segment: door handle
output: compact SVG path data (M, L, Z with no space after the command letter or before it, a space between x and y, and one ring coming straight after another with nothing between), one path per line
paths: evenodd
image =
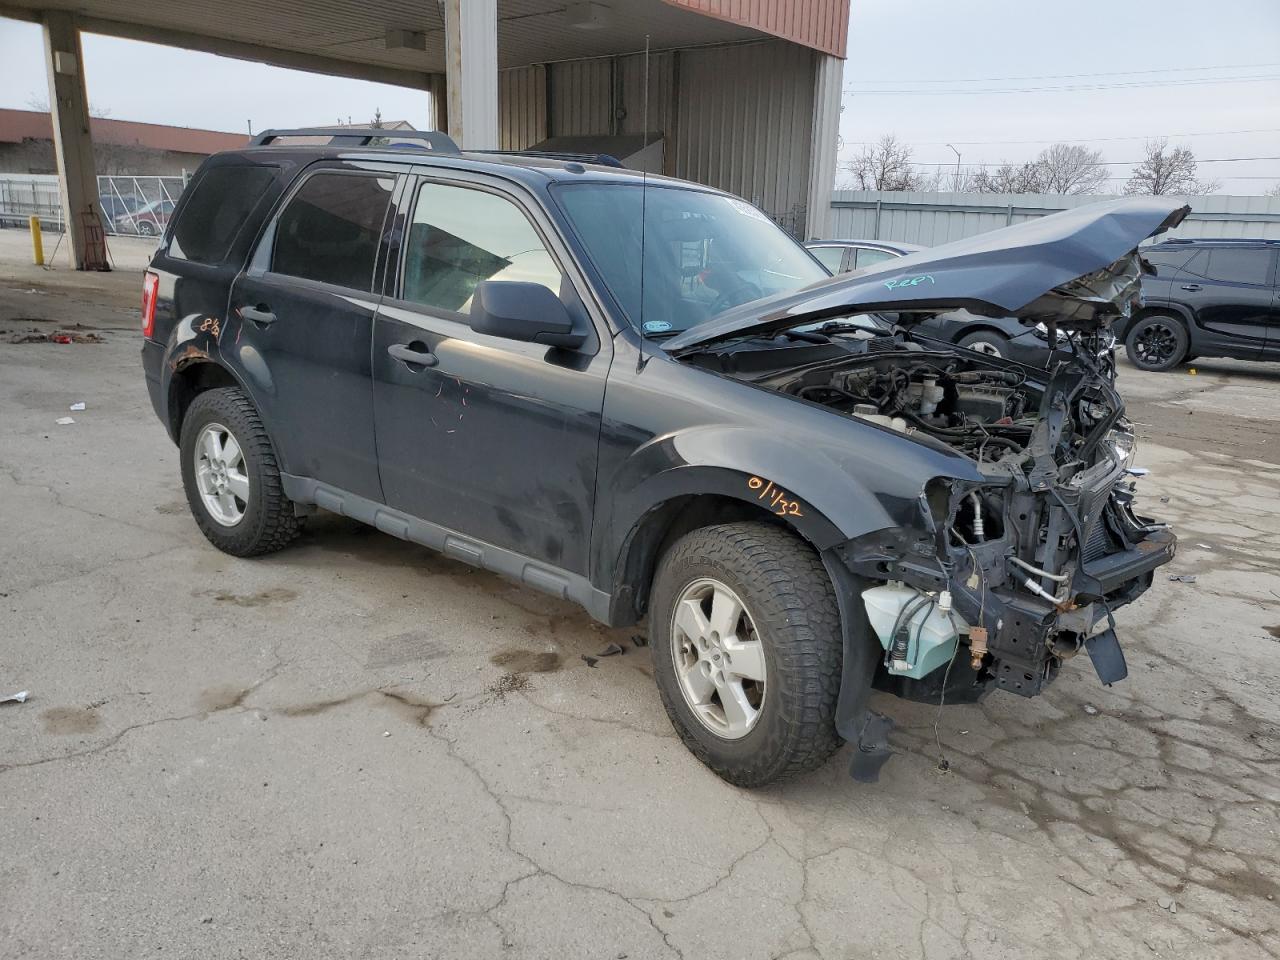
M1191 291L1198 291L1202 289L1202 287L1200 284L1193 283L1189 284L1180 285L1182 290Z
M267 308L266 304L260 304L257 308L245 305L239 306L238 311L241 317L254 323L261 327L267 327L276 320L276 315Z
M431 367L437 365L438 359L422 342L415 341L408 344L393 344L388 346L387 352L391 357L404 363L410 367Z

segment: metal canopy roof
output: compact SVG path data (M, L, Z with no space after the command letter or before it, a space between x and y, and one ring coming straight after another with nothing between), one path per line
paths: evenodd
M62 10L79 15L82 27L89 32L157 42L275 64L420 87L425 86L425 74L445 71L443 18L438 3L427 0L245 0L129 0L0 0L0 14L37 20L42 10ZM653 50L765 38L772 34L684 8L678 0L607 0L605 24L589 30L571 26L568 0L498 0L498 58L501 67L642 51L647 33ZM387 30L421 32L425 50L388 48Z

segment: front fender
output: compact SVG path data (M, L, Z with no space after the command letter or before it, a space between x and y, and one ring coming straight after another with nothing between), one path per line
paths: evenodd
M599 550L597 565L603 581L613 579L626 565L632 541L651 513L680 498L713 495L750 503L778 516L821 552L877 530L915 524L919 517L920 495L929 479L944 475L978 482L980 475L965 462L868 424L846 422L824 414L816 421L830 427L819 432L799 429L789 433L749 425L710 425L688 428L653 437L629 455L607 484L608 495L598 499Z

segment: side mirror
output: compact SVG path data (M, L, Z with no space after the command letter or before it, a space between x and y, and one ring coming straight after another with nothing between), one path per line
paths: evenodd
M488 280L479 282L473 291L469 326L478 333L519 341L569 348L579 347L586 341L585 334L574 331L573 319L562 301L547 287L533 282Z

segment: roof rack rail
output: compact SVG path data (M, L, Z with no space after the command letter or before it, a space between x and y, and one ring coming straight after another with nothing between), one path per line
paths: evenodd
M595 164L619 168L625 168L620 160L614 156L609 154L577 153L571 152L528 150L469 150L468 153L491 155L522 156L528 157L554 159Z
M423 146L435 152L450 153L460 153L458 146L447 134L436 131L394 130L375 128L330 127L265 130L251 138L250 146L265 146L283 137L312 137L329 136L331 145L354 146L369 146L374 140L383 139L398 141L421 141Z
M1178 244L1222 244L1226 245L1241 244L1280 244L1280 239L1256 237L1252 238L1244 237L1174 237L1158 242L1171 245Z

